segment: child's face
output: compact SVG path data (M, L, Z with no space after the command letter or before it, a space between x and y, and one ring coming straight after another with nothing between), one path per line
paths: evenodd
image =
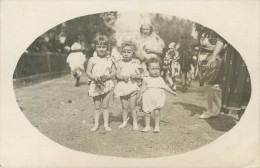
M129 46L125 46L122 50L122 55L124 60L127 61L131 60L131 59L133 55L133 51L131 47Z
M143 35L148 36L149 35L151 30L150 31L150 26L148 25L143 25L142 29L142 33Z
M149 75L152 77L158 77L160 73L160 67L159 63L150 63L148 69Z
M96 51L98 56L101 57L105 57L107 54L107 48L108 46L107 45L103 45L97 44L96 47Z

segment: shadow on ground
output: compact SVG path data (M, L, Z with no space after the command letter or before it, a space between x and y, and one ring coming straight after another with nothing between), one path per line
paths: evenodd
M197 114L202 114L204 110L205 112L206 110L206 108L202 106L199 106L192 104L181 102L173 102L173 104L178 105L179 105L183 106L184 110L190 111L191 112L190 116L195 116Z
M226 132L233 128L236 124L236 122L234 118L233 117L222 114L218 115L218 116L207 119L204 120L214 129L218 131L224 131Z

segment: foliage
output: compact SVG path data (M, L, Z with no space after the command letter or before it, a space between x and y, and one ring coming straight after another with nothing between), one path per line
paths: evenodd
M191 35L193 22L179 18L175 16L170 16L158 14L154 14L156 15L152 18L152 24L157 31L160 36L164 41L167 45L168 44L172 42L178 43L180 40L182 36L188 39L189 42L194 43L195 43L196 39L194 39Z
M84 47L90 48L91 43L93 39L97 34L98 33L110 36L114 33L112 29L107 22L110 21L107 16L111 16L111 13L115 16L117 16L115 12L107 12L109 13L97 14L89 15L80 17L70 20L55 27L49 30L37 38L27 49L28 52L65 52L64 49L65 45L70 47L75 41L80 41L83 45L84 43ZM64 35L66 39L65 43L60 42L60 36Z

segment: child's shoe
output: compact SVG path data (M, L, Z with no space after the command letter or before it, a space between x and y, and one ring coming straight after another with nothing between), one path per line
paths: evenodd
M146 127L141 131L144 132L149 132L150 131L150 127Z
M177 88L176 84L175 84L171 86L171 89L175 91L177 90Z
M204 111L202 115L199 116L200 119L203 119L208 118L209 114L209 112L207 110L206 112Z
M94 132L98 130L98 126L95 126L89 130L92 132Z
M109 132L113 130L108 126L104 126L106 131Z
M218 113L214 113L204 112L203 114L198 117L201 119L205 119L217 116L218 115L220 114Z
M159 133L160 132L160 128L159 127L155 127L153 132L155 133Z
M122 124L117 127L120 129L125 128L127 126L127 122L123 122Z

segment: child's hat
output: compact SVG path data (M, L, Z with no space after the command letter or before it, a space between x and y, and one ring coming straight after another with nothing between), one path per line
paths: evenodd
M71 47L71 50L80 50L81 49L81 45L79 43L75 42Z
M168 48L172 48L170 49L175 48L176 43L175 42L171 42L168 46Z

